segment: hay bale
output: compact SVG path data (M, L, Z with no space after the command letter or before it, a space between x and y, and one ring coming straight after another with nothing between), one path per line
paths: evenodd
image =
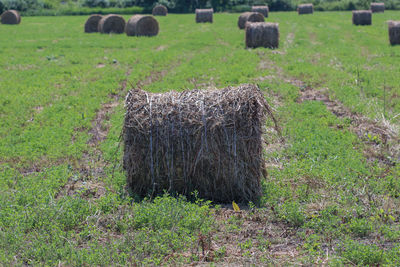
M385 8L385 4L383 3L379 3L373 2L372 4L371 2L370 8L372 12L373 13L384 12Z
M372 23L372 12L369 10L356 10L358 11L353 11L352 16L352 21L354 25L371 25Z
M314 9L313 8L313 4L309 3L307 4L300 4L297 9L299 15L306 14L313 14Z
M123 160L123 166L126 172L128 185L133 193L143 197L162 193L166 190L172 193L183 194L190 197L192 192L196 190L201 198L209 199L217 202L246 201L255 201L260 195L260 180L264 166L263 153L263 144L264 124L268 113L273 118L269 107L262 93L256 85L247 84L232 88L204 90L191 90L180 92L173 91L160 94L147 93L141 90L131 90L127 95L125 105L126 111L123 130L124 153Z
M125 31L128 36L154 36L158 34L159 30L159 25L157 21L153 16L145 15L133 15L128 21L125 28Z
M1 16L1 23L4 24L20 24L21 20L21 17L18 11L14 10L8 10L4 12L3 12Z
M246 25L246 32L245 36L246 42L246 47L249 48L265 47L266 48L278 48L279 44L279 30L278 23L267 23L263 22L249 23L249 21Z
M162 5L157 5L153 8L152 13L152 15L155 16L166 16L168 13L167 7L166 7Z
M92 14L87 20L84 27L84 32L87 33L92 33L100 31L98 29L98 27L99 23L102 18L102 16L98 14Z
M389 32L389 36L390 44L393 45L400 45L400 21L389 21L388 26Z
M195 10L196 18L196 23L207 23L205 22L213 23L213 9L197 9Z
M125 21L123 17L118 15L112 14L104 16L99 22L98 29L99 33L115 33L120 34L124 32L125 28Z
M238 21L238 25L239 29L244 29L246 25L246 22L264 22L264 17L261 13L255 12L243 12L239 17Z
M251 11L254 12L261 13L266 19L268 16L269 10L268 6L252 6L252 7Z

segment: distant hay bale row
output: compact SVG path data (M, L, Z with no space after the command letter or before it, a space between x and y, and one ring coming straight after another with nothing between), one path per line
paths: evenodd
M196 18L196 23L205 23L210 22L208 23L213 23L213 9L197 9L195 10Z
M127 22L125 31L128 36L154 36L158 34L159 30L159 25L157 21L154 17L150 16L142 15L134 15Z
M238 21L238 25L239 29L244 29L246 25L246 22L264 22L264 17L261 13L255 12L243 12L239 17Z
M122 16L111 14L103 17L102 15L94 14L89 17L85 24L84 29L85 33L91 33L95 32L106 33L113 33L120 34L125 32L129 36L154 36L158 34L159 30L159 25L157 21L154 17L150 16L142 15L135 15L130 18L127 24Z
M389 21L388 26L389 32L389 36L390 44L393 45L400 45L400 21Z
M153 8L152 13L152 15L155 16L167 16L168 12L168 10L165 6L161 5L157 5Z
M311 3L307 4L300 4L297 9L299 15L306 14L313 14L314 9L313 8L313 4L309 4Z
M373 2L372 4L371 2L370 8L373 13L384 12L385 8L385 4L383 3L379 3Z
M352 12L352 21L354 25L371 25L372 23L372 12L369 10L358 10Z
M196 190L199 197L219 202L231 202L232 200L240 202L256 201L261 191L260 180L264 168L263 149L264 125L268 114L273 118L268 105L263 94L256 85L247 84L236 87L230 87L218 90L189 90L181 92L171 92L155 94L139 90L131 90L127 95L125 105L126 111L123 130L124 153L123 160L123 166L127 176L127 183L133 193L143 197L151 195L161 194L165 191L182 194L191 197L191 193Z
M261 13L265 18L267 18L269 13L269 9L268 6L252 6L252 10L250 11L255 12Z
M253 23L247 22L246 27L245 40L247 48L254 48L261 47L270 48L275 49L273 48L278 48L279 44L279 28L278 23L273 23L257 22Z
M9 10L4 12L3 12L0 19L2 24L20 24L21 20L21 17L18 11L14 10Z

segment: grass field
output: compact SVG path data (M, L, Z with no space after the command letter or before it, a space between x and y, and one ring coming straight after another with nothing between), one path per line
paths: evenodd
M358 27L351 25L351 12L328 12L299 17L296 13L271 13L267 21L278 22L280 30L280 48L275 50L263 49L244 50L244 32L237 28L238 14L214 14L214 24L194 24L194 15L172 15L157 17L161 31L155 38L138 38L121 35L83 34L83 27L86 17L23 17L20 26L0 25L0 265L98 266L119 265L177 265L190 263L276 265L318 264L337 265L400 265L400 149L399 136L400 114L400 46L392 47L388 43L387 19L400 20L400 12L388 11L383 14L373 14L373 26ZM121 167L122 154L119 143L124 113L123 102L128 89L138 87L153 92L199 88L210 86L223 87L257 82L273 108L282 129L283 139L275 131L268 131L266 153L268 176L263 182L263 197L257 205L244 203L240 212L235 212L228 205L216 206L204 200L189 202L182 197L160 196L152 201L134 199L127 193L124 173Z

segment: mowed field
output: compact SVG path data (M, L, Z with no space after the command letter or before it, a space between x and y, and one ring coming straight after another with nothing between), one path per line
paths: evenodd
M117 35L83 34L83 26L87 17L23 17L19 26L0 25L0 265L92 266L127 265L182 265L190 263L224 265L240 264L261 265L400 265L400 151L399 136L400 114L400 46L390 47L386 20L400 20L400 12L387 11L383 14L373 14L373 26L352 26L350 12L326 12L300 16L295 13L271 13L267 21L280 23L280 48L275 50L261 48L246 50L244 46L244 32L237 28L238 14L214 14L214 24L195 24L194 14L159 16L160 34L152 38ZM265 156L268 174L262 181L263 195L258 203L242 203L240 212L233 211L231 205L218 205L199 199L189 202L183 197L161 196L151 200L141 200L129 195L122 166L122 146L120 138L124 115L124 99L129 89L136 87L152 92L238 85L243 83L258 83L272 108L280 126L282 135L273 130L272 123L267 121Z

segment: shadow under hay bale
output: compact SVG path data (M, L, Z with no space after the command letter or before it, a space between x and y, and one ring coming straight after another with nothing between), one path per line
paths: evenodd
M249 48L265 47L266 48L278 48L279 44L279 30L278 23L271 23L259 22L253 23L247 22L246 27L245 40L246 38L246 47Z
M98 31L101 33L114 33L119 34L124 33L125 29L125 21L123 17L118 15L111 14L103 17L102 18L99 22Z
M168 11L167 7L166 7L162 5L156 5L153 9L152 11L152 15L155 16L167 16L168 12Z
M91 33L98 32L99 26L98 28L99 23L102 18L102 16L98 14L92 14L87 20L84 27L84 32L87 33Z
M389 21L388 25L389 35L390 44L393 45L400 45L400 21Z
M157 35L159 31L159 25L157 21L153 16L143 15L133 15L128 21L126 25L125 31L128 36L148 36L148 37Z
M14 10L9 10L4 12L3 12L0 19L2 24L20 24L21 20L21 17L18 11Z
M314 9L313 8L313 4L300 4L297 9L299 15L306 14L313 14Z
M384 12L385 8L385 4L383 3L378 3L374 2L376 3L371 3L370 8L373 13L375 13Z
M255 12L245 12L241 14L238 19L238 25L239 29L244 29L246 25L246 22L264 22L264 17L261 13Z
M196 18L196 23L207 23L205 22L213 23L213 9L197 9L195 10Z
M253 12L257 12L262 14L265 18L267 18L269 13L269 9L268 6L252 6L252 7L251 11Z
M371 25L372 23L372 12L369 10L358 10L352 12L352 21L354 25Z
M123 165L127 175L127 182L133 193L143 197L156 195L165 191L182 194L190 197L193 191L197 191L199 197L219 202L230 202L234 200L239 202L256 201L260 195L260 181L264 167L263 150L263 143L264 126L267 116L276 122L262 93L256 85L247 84L242 86L210 90L191 90L180 92L173 91L161 94L148 93L141 90L132 90L127 94L125 106L126 110L123 133L124 149Z

